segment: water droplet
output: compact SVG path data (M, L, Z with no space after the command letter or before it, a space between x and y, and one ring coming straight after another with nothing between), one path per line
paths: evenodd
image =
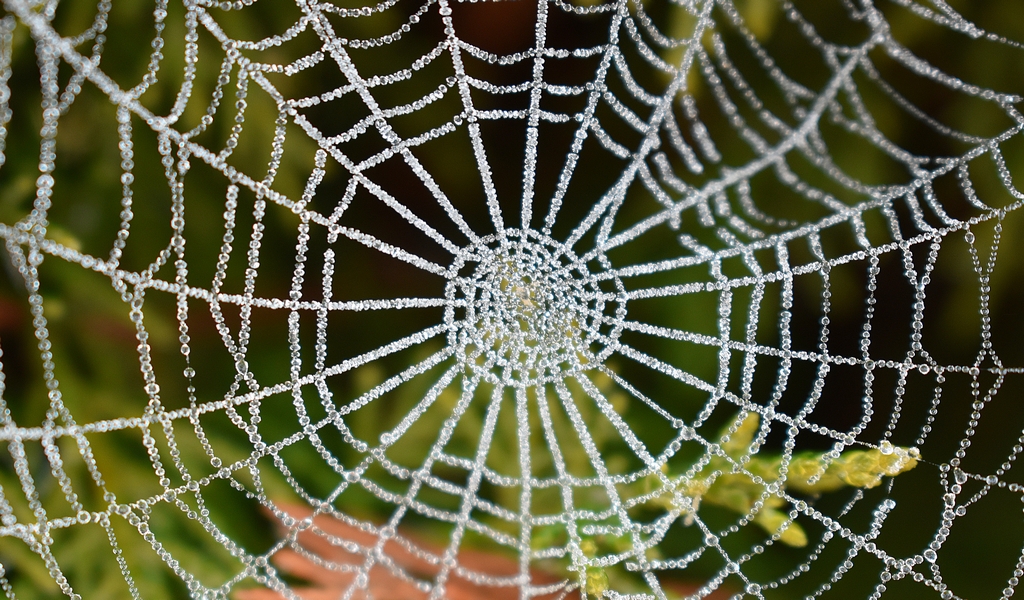
M990 475L985 478L985 480L988 485L993 486L997 484L999 480L997 476L993 475Z
M966 473L960 469L956 469L954 473L954 477L956 482L961 485L967 483L968 477Z
M931 549L927 549L923 554L924 558L929 562L934 563L937 559L937 555L935 551Z
M749 583L746 587L746 592L750 594L759 594L761 590L761 585L754 583Z
M891 442L887 440L883 440L879 445L879 449L882 455L891 455L894 451L894 447Z

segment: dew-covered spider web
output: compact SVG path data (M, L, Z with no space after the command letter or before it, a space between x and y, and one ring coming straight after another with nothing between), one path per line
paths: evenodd
M1024 364L1022 207L1024 54L1019 8L1008 2L695 0L394 0L365 4L358 0L4 0L0 29L0 280L0 587L9 598L728 598L1010 598L1024 573L1023 487L1015 460L1024 450Z

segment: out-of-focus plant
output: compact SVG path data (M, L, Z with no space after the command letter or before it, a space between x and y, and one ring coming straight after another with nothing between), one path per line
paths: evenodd
M778 534L780 541L790 546L801 547L807 545L807 536L801 526L782 510L790 504L784 494L790 492L813 495L831 492L847 487L872 488L878 486L885 477L894 477L916 467L921 454L917 448L898 447L886 442L879 448L848 450L835 459L822 452L806 451L787 458L777 454L753 451L751 446L760 426L760 415L748 412L745 417L741 415L722 432L716 452L708 455L697 472L671 476L672 486L661 488L662 493L652 500L668 508L680 508L688 513L696 512L701 502L721 506L740 514L754 514L754 521L769 534ZM661 485L658 478L648 476L647 482L654 487ZM680 497L687 501L682 505L677 501Z

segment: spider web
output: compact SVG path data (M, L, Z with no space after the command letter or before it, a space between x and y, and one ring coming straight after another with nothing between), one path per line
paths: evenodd
M151 555L196 598L225 598L256 585L296 598L295 581L273 566L288 555L334 573L342 598L385 597L374 581L401 581L408 597L445 598L459 585L499 597L842 597L973 597L980 584L1010 598L1024 569L1012 466L1021 452L1019 328L1004 294L1015 213L1024 198L1011 176L1023 123L1017 96L989 88L982 70L939 67L911 49L914 32L926 31L954 51L982 46L1018 62L1021 45L973 24L941 0L797 6L788 2L480 2L386 0L380 4L157 1L140 22L137 3L88 3L5 0L0 29L0 191L29 200L6 202L0 226L36 367L6 345L0 385L2 456L0 586L12 599L34 560L65 596L161 597L142 556ZM90 336L128 335L139 385L127 400L84 396L49 331L95 280L117 307L117 331L89 329L89 306L69 315ZM787 466L803 451L815 451L824 469L851 448L903 453L913 446L923 459L917 468L875 487L815 496L786 490ZM744 515L708 507L676 488L719 458L741 475L760 455L778 456L779 479L756 489ZM119 584L103 591L73 568L80 532L99 533L98 553ZM754 522L776 497L809 540L801 549ZM761 419L752 444L739 459L724 451L738 414ZM237 508L250 525L279 528L270 544L252 543L230 518ZM86 215L73 207L89 198L111 225L85 240ZM94 179L61 163L65 147L74 160L107 163ZM984 585L965 570L970 551L987 555ZM511 558L506 572L472 559L477 550ZM145 477L118 478L130 458L146 461ZM38 374L42 387L27 391L17 380Z

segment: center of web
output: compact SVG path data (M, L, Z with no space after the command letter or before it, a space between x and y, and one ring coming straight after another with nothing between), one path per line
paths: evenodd
M506 230L503 235L487 236L458 255L452 269L459 274L448 285L446 295L452 302L448 317L454 326L449 339L467 366L491 380L517 381L533 385L598 366L608 353L621 328L616 325L625 315L622 285L616 277L599 277L590 271L569 248L546 235L533 231Z

